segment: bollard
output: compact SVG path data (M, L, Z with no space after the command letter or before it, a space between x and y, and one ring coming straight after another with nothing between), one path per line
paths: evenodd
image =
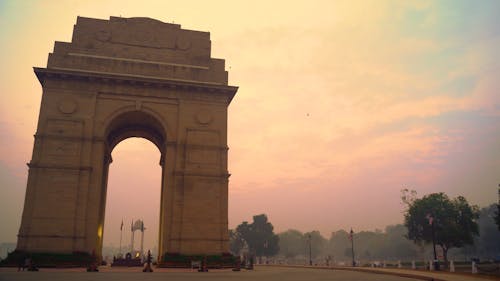
M402 268L401 262L402 261L398 260L398 266L396 267L401 268Z
M455 268L453 260L451 260L450 263L450 272L455 272Z
M240 257L236 258L238 259L234 259L236 260L235 268L232 269L232 271L241 271L241 264Z
M87 272L97 272L99 271L98 268L97 258L95 252L95 250L93 250L90 259L87 269Z
M476 262L474 261L472 261L472 274L476 274L478 273L477 268Z
M434 264L432 260L430 260L429 263L429 270L432 271L434 270Z
M207 258L208 257L204 256L203 257L200 268L198 271L199 272L208 272L208 269Z
M411 265L412 263L412 269L415 270L416 269L416 265L414 260L413 259Z

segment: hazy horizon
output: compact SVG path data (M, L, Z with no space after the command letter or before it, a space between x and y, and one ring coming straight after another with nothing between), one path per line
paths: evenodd
M20 225L28 170L26 163L30 161L42 92L32 67L44 67L56 41L70 42L77 16L107 19L111 16L134 17L149 17L178 24L183 28L210 32L212 57L225 59L230 85L240 87L229 108L228 124L229 168L229 228L234 228L243 221L251 221L253 215L266 213L278 232L293 228L302 231L318 230L325 236L338 229L373 230L404 222L399 190L406 188L417 190L419 196L435 192L446 192L451 198L462 194L470 203L485 207L497 201L500 177L500 55L497 50L500 45L500 1L300 1L252 2L222 1L143 1L139 4L119 1L7 1L0 1L0 37L2 45L0 76L0 224L0 241L14 242ZM160 185L159 151L153 144L143 139L127 139L115 148L109 175L104 236L104 243L119 245L120 223L124 218L124 229L129 230L131 219L144 219L146 228L145 244L149 247L157 243ZM124 231L123 245L130 243L129 231Z

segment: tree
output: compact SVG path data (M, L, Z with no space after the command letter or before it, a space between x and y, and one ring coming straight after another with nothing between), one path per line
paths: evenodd
M469 255L480 258L490 259L494 259L500 255L500 231L497 226L494 219L496 214L497 208L497 204L492 204L489 206L481 208L480 212L480 216L478 220L479 229L480 237L475 237L473 246L465 247L459 251L465 255Z
M255 255L259 257L266 256L272 256L278 253L279 249L279 237L273 231L274 227L268 220L267 216L264 214L253 216L253 221L250 225L248 222L244 222L237 227L236 231L241 238L245 240L249 248L250 252L255 253Z
M279 238L279 253L287 258L294 258L299 255L304 254L304 238L302 232L292 229L286 231L278 234Z
M351 255L351 244L348 238L350 234L346 231L342 229L335 232L332 232L331 236L329 240L328 254L333 256L338 259L345 257L347 257ZM348 253L346 253L347 251L348 248Z
M480 237L476 238L479 250L479 255L490 258L494 258L500 255L500 230L496 227L494 219L495 212L497 208L496 204L491 204L490 206L482 208L480 212L480 217L478 221L479 229L480 233Z
M384 237L384 241L381 256L386 258L401 259L408 259L417 255L417 248L412 242L405 238L407 229L403 224L399 224L397 225L387 226L385 230Z
M497 203L497 208L495 220L496 223L499 231L500 231L500 202L498 205Z
M233 255L238 256L239 256L241 251L245 245L246 242L244 240L237 231L233 230L229 230L229 235L230 243L229 241L230 247L230 251Z
M459 247L469 244L473 244L474 236L479 234L477 220L479 217L479 208L474 205L470 206L464 197L460 196L454 199L450 199L445 193L433 193L420 198L416 198L406 202L408 208L405 212L405 225L408 230L408 238L416 242L431 243L435 241L436 245L440 246L443 251L443 255L446 265L448 261L447 254L450 248Z
M499 186L498 192L499 196L499 201L497 205L496 215L495 217L495 221L497 225L499 232L500 230L500 184Z
M309 243L311 243L311 254L313 259L314 259L322 255L325 251L326 246L328 242L320 233L320 232L315 230L310 232L304 233L304 239L306 243L307 255L309 258Z

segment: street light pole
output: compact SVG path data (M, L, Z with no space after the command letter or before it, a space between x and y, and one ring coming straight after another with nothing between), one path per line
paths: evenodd
M435 234L434 217L430 214L428 214L427 217L428 221L429 219L429 223L431 226L431 230L433 246L434 259L433 263L434 265L434 269L438 271L440 270L439 261L438 263L437 256L435 238Z
M351 227L350 236L351 243L352 249L351 247L352 251L352 266L355 267L356 265L355 261L354 248L354 237L353 235L354 233Z
M308 234L309 242L309 265L312 266L312 249L311 242L312 238L311 234Z

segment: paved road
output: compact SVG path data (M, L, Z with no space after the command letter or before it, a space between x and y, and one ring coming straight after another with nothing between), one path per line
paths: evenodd
M151 273L141 273L139 268L131 269L121 269L119 272L105 268L101 269L101 272L93 273L84 272L83 269L61 270L55 270L43 269L39 272L17 272L16 269L0 269L0 280L13 281L19 280L26 281L49 281L67 280L72 281L95 280L125 281L150 280L162 280L189 281L193 280L222 281L236 280L241 281L251 280L268 281L274 280L279 281L374 281L411 281L416 279L387 275L339 270L311 269L305 268L263 267L257 267L254 271L248 271L234 272L227 270L212 270L206 273L191 272L188 270L165 270L161 269Z
M362 272L376 272L393 274L408 275L412 275L422 277L428 277L436 279L434 280L453 281L475 281L496 280L500 280L500 278L490 276L476 275L460 273L451 273L444 271L437 272L435 271L419 271L407 269L398 269L376 268L358 268L356 269Z

